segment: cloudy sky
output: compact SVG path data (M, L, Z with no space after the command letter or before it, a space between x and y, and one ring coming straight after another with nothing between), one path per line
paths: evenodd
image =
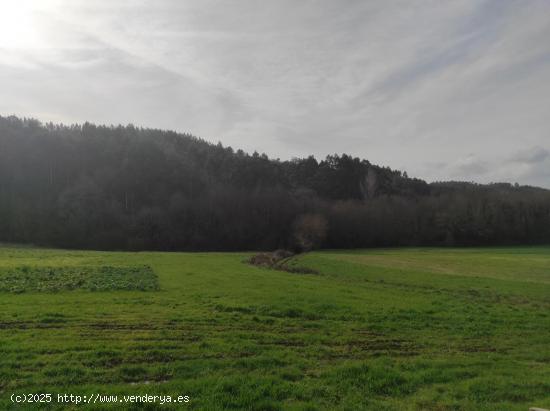
M484 182L507 181L550 187L550 0L448 0L371 0L0 0L0 115L32 116L43 121L128 124L190 132L211 141L286 159L298 156L347 152L428 180L455 179Z

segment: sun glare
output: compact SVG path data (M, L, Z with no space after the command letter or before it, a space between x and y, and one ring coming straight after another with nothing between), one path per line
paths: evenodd
M45 2L33 0L0 0L0 48L8 49L29 48L38 46L40 42L40 36L36 29L35 13L42 9Z

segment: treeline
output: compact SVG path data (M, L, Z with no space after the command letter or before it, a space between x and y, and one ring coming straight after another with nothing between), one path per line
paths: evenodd
M264 154L248 154L219 144L213 145L190 135L130 126L107 127L88 124L67 126L41 123L35 120L0 116L0 241L77 248L141 250L241 250L309 247L314 244L334 248L410 245L478 245L550 243L550 191L538 188L504 184L483 185L457 182L429 184L399 171L377 166L349 155L332 155L321 161L312 157L282 161L270 159Z

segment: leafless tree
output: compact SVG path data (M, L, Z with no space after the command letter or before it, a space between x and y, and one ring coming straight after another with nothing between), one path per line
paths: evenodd
M316 213L306 213L308 214L303 214L297 217L293 224L293 239L296 246L300 251L309 251L322 245L327 235L328 225L327 219L323 215Z

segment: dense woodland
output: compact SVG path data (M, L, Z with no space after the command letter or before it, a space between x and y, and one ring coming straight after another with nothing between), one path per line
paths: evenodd
M0 241L75 248L142 250L240 250L313 247L340 248L417 245L484 245L550 243L550 190L507 184L482 185L464 182L429 183L348 155L331 155L320 161L312 157L282 161L210 143L186 134L128 126L108 127L89 124L67 126L41 123L35 120L0 116Z

